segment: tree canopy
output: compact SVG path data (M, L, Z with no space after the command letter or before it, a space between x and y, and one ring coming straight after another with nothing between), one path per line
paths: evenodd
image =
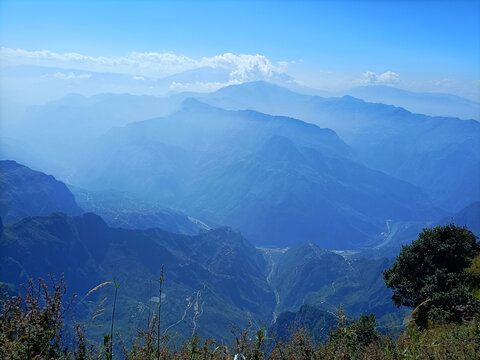
M383 272L384 279L387 286L393 289L393 294L392 298L396 306L404 306L415 308L424 303L428 319L438 319L451 322L461 322L463 318L475 312L479 304L477 299L472 295L473 286L478 280L479 275L466 269L471 266L473 259L480 254L480 246L477 242L477 237L465 227L460 227L451 223L444 226L438 226L432 229L423 229L418 238L409 245L403 246L392 267Z

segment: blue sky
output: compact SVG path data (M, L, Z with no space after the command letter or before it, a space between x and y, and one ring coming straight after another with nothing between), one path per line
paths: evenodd
M358 1L354 2L344 1L192 1L41 1L3 0L1 8L1 43L4 48L33 51L45 49L58 54L74 52L88 56L121 57L136 52L167 52L198 59L227 53L240 54L262 54L273 63L288 62L287 73L311 86L322 88L337 81L338 86L355 85L354 79L369 71L380 74L389 71L399 75L403 86L425 91L439 82L450 83L451 92L475 92L480 74L480 48L479 1Z

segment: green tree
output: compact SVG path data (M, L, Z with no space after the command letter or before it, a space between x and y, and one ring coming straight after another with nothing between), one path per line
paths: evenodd
M438 226L432 229L423 229L418 238L409 245L404 245L391 268L384 271L383 274L386 285L394 290L392 298L396 306L404 306L416 308L422 305L423 318L453 322L459 322L476 311L479 302L472 295L471 291L479 275L465 270L472 264L472 259L480 254L480 245L476 242L477 237L470 231L464 227L459 227L451 223L444 226Z

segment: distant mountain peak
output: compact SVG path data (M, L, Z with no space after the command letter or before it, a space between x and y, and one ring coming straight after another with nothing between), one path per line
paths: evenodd
M211 109L216 108L203 102L193 97L189 97L187 98L181 102L180 106L180 110L201 109L205 110L207 109Z
M353 102L358 103L365 103L365 101L361 99L348 95L343 95L341 99L345 101Z

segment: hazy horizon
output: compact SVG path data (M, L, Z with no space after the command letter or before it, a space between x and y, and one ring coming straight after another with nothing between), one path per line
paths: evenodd
M1 1L1 84L2 98L27 103L42 103L68 93L78 92L88 95L104 92L164 95L170 92L192 91L209 92L229 85L261 80L288 86L305 87L335 93L365 85L385 85L416 92L429 92L453 94L480 103L480 76L479 3L475 1L442 2L353 2L268 1L259 3L250 1L234 2L138 1L133 8L129 2L67 2ZM118 74L116 78L98 79L97 73ZM14 69L20 65L41 67L24 71Z

